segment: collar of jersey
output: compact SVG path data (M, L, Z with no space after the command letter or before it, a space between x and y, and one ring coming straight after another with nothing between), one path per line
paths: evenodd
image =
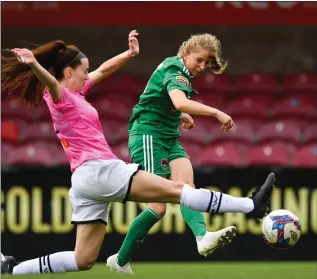
M183 58L180 58L180 62L184 65L183 70L183 71L189 78L193 79L194 76L192 76L187 68L184 64Z

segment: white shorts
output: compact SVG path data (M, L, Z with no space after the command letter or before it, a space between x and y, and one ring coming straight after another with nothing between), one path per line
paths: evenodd
M107 224L109 211L109 206L111 202L125 202L128 197L133 177L141 167L137 164L129 164L117 159L110 159L108 160L102 159L91 160L84 163L79 167L75 171L72 175L72 186L69 191L69 195L73 210L72 219L72 223L77 224L86 223L101 222Z

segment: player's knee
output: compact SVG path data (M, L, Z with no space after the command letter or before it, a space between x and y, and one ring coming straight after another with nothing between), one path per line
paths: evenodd
M79 270L88 270L92 268L96 262L96 258L94 257L80 257L76 259L76 262Z
M187 184L185 182L181 181L173 181L172 184L173 184L173 188L178 190L182 190L182 189L184 185L185 184Z
M160 217L164 217L164 216L166 212L166 204L154 204L156 205L151 205L150 208L156 212Z

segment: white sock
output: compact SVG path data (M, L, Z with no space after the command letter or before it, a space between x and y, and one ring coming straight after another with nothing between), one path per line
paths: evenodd
M78 267L75 259L75 255L73 251L68 251L64 252L60 252L30 260L21 263L13 268L13 275L24 274L29 274L50 273L63 273L67 272L78 271Z
M199 211L204 212L216 213L225 212L237 212L248 213L254 209L254 204L251 198L239 198L235 197L225 194L204 189L195 189L186 184L185 184L182 191L180 204Z

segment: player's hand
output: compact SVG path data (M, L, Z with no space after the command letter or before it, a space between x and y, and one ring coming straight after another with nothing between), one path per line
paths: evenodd
M221 128L222 129L226 132L233 127L234 123L231 117L223 112L222 111L218 111L217 116L216 114L216 118L217 118L219 122L223 124Z
M188 114L186 113L182 113L181 115L182 127L185 129L189 130L193 128L194 128L194 121L192 117Z
M134 31L131 31L128 38L129 48L128 52L130 57L133 57L139 54L139 44L137 38L138 34L139 35L136 30L132 30Z
M25 48L21 49L19 48L15 48L10 50L14 53L19 61L22 63L29 65L33 65L36 61L36 60L32 52L32 51L29 50Z

